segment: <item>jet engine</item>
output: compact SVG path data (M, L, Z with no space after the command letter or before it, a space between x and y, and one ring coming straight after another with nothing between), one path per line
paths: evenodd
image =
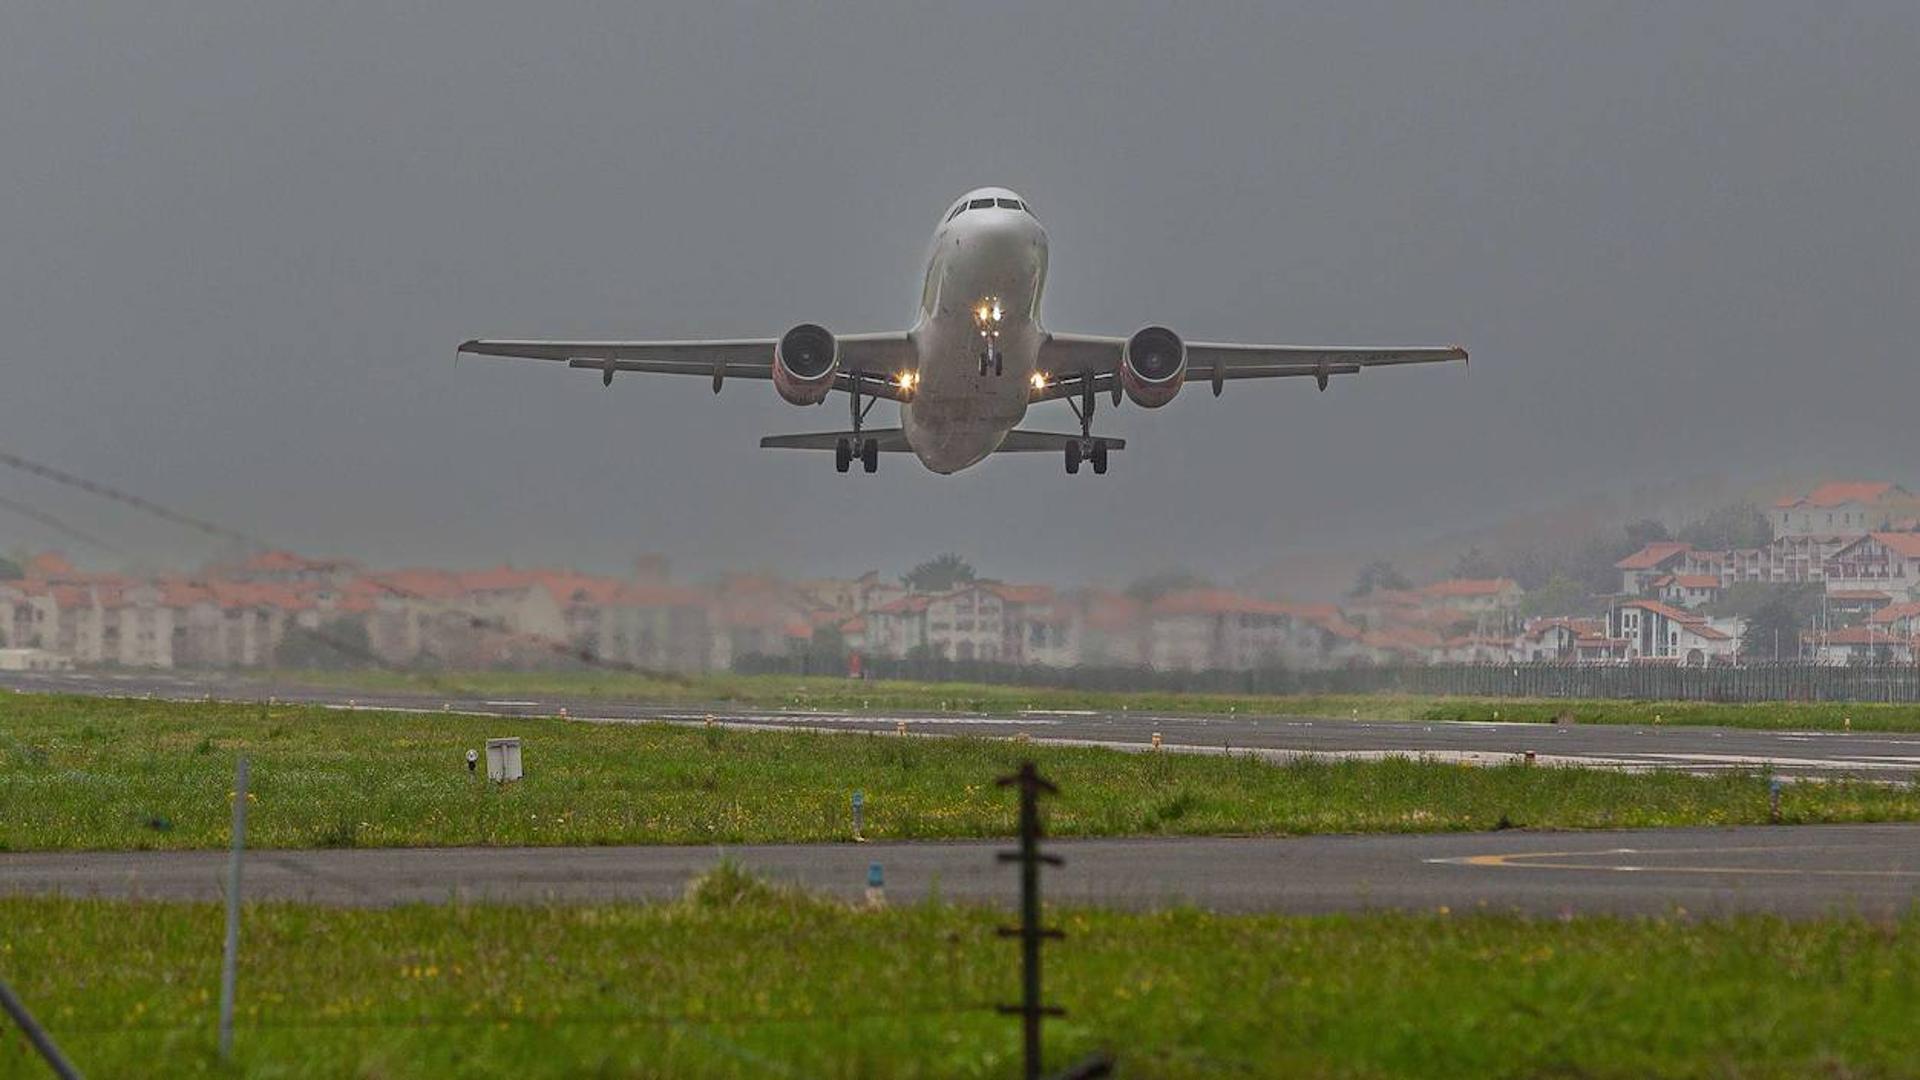
M1138 331L1127 340L1121 359L1119 378L1126 395L1135 405L1150 408L1163 406L1173 399L1183 384L1187 365L1185 345L1179 336L1164 327L1150 326Z
M837 339L828 331L817 324L803 323L787 331L776 344L772 373L776 390L786 402L796 405L821 404L833 389L838 360Z

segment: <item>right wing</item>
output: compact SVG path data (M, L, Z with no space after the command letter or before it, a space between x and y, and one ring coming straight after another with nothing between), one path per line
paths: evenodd
M1273 345L1219 342L1187 342L1187 379L1212 383L1216 395L1226 380L1311 376L1324 390L1329 376L1354 374L1368 367L1467 360L1467 351L1458 347L1364 347ZM1117 373L1128 338L1115 336L1053 333L1042 344L1039 363L1049 383L1031 395L1034 402L1072 396L1080 391L1077 380L1088 376L1098 388L1118 394Z
M497 357L565 362L569 367L598 371L609 385L615 373L626 372L694 375L712 378L716 393L725 378L771 379L776 338L668 341L575 341L476 339L462 343L457 353ZM863 394L895 398L894 374L913 366L913 345L905 332L882 332L836 336L842 362L835 389L848 390L858 383Z

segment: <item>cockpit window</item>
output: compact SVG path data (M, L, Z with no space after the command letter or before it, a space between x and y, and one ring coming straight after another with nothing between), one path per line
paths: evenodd
M967 209L967 204L963 201L955 206L946 220L950 222L962 212Z
M972 200L968 205L967 209L983 209L993 207L995 202L994 198L978 198Z
M997 204L1000 208L1018 210L1023 209L1021 203L1015 199L1002 197L996 199Z

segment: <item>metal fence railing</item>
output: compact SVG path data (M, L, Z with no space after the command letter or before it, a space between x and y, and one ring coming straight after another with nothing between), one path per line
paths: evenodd
M1699 667L1652 664L1493 663L1354 667L1300 671L1275 667L1243 671L1159 671L1142 667L1058 667L934 659L875 660L864 661L860 671L866 678L1060 688L1091 691L1244 694L1316 694L1395 693L1456 696L1570 698L1759 702L1763 701L1920 702L1920 664L1829 665L1806 662L1777 662ZM742 656L734 670L746 674L847 675L847 664L798 656Z

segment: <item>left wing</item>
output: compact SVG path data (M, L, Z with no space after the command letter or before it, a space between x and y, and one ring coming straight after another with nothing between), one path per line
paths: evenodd
M1212 342L1187 342L1187 379L1210 382L1217 396L1226 380L1287 377L1314 377L1324 390L1330 376L1353 374L1370 367L1468 360L1467 350L1459 347L1347 347L1276 345ZM1126 337L1067 334L1050 334L1040 351L1039 365L1049 384L1033 393L1033 401L1044 401L1080 393L1079 378L1091 375L1098 389L1118 390L1117 373L1126 342Z
M457 353L508 358L546 360L600 372L608 385L616 373L626 372L692 375L711 377L716 393L726 378L771 379L776 338L663 341L580 341L479 339L462 343ZM892 380L893 373L913 366L912 342L904 331L836 336L842 360L835 389L848 390L857 384L862 394L895 398L899 392Z

